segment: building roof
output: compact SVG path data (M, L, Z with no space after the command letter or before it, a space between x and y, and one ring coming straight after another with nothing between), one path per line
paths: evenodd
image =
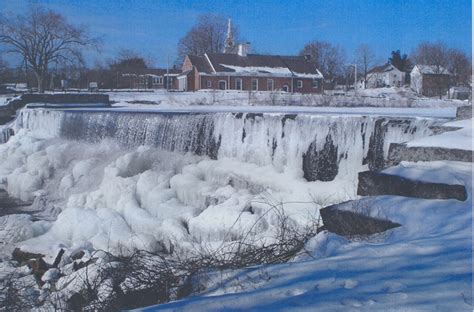
M252 74L256 75L260 74L289 77L292 76L314 78L324 78L314 63L307 60L302 56L290 56L268 55L250 54L243 56L237 54L221 53L209 53L202 57L190 56L190 60L200 73L233 73ZM206 66L203 62L207 62Z
M369 74L372 73L380 73L389 72L395 69L400 71L397 67L388 62L385 64L380 66L376 66L372 68L369 72Z
M211 73L213 72L212 68L209 63L205 57L206 56L201 56L190 55L186 56L188 57L193 66L195 66L198 71L198 72L205 73Z
M414 68L414 71L416 67L420 73L423 74L439 74L450 75L449 71L443 67L442 66L432 65L428 65L416 64Z

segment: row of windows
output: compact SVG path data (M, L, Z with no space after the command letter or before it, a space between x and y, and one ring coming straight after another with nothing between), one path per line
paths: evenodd
M234 86L236 90L242 90L242 79L240 78L236 78L235 81ZM266 90L271 91L275 90L274 89L274 83L273 79L267 79L267 86ZM252 79L251 82L251 90L254 91L258 91L258 79ZM227 89L227 82L224 80L220 80L219 83L219 89L223 90ZM312 83L312 87L315 88L319 88L319 80L317 79L313 79ZM301 80L297 80L297 88L303 88L303 81ZM212 82L211 80L207 80L207 88L212 88ZM289 87L288 85L284 85L283 89L288 92L289 91Z

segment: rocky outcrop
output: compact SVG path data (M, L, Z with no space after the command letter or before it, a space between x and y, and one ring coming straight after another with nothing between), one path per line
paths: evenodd
M392 195L429 199L454 199L462 201L467 200L467 195L465 187L462 185L452 185L440 183L434 183L411 180L400 176L393 175L369 171L359 173L357 194L363 196Z
M353 202L345 202L347 203L338 204L320 209L320 213L325 229L330 232L339 235L348 237L373 235L374 234L384 232L390 229L401 226L400 224L387 220L372 217L367 214L338 208L342 205L346 205Z
M328 135L322 150L317 150L316 144L315 142L311 143L306 153L303 154L303 166L304 178L308 181L332 181L337 176L338 170L338 148L334 144L331 135Z
M472 151L468 150L455 149L451 149L439 147L416 147L418 146L409 147L405 144L392 143L390 145L387 163L391 166L399 164L402 161L409 161L413 162L420 161L431 161L446 160L450 161L473 162Z

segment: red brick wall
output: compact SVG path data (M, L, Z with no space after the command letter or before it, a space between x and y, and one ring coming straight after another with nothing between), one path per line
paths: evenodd
M227 89L234 90L236 86L235 83L236 79L238 78L242 79L242 89L247 91L251 90L251 83L252 79L258 79L258 91L267 91L267 83L268 79L273 79L273 90L283 90L284 85L287 85L289 89L289 92L291 92L291 88L292 78L285 78L275 77L271 78L263 77L249 77L227 76L201 76L201 89L214 89L218 89L218 84L220 80L226 81ZM293 79L294 87L292 92L307 93L322 93L322 80L320 80L319 87L314 89L312 86L312 79L305 78L303 79ZM302 80L303 84L302 88L297 88L297 80ZM207 85L207 81L211 81L211 87L209 88Z

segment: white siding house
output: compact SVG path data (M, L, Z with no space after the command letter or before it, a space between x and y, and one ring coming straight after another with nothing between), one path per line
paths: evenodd
M382 66L378 66L370 70L367 77L367 88L390 87L402 87L405 83L405 72L400 71L400 70L391 64L389 63Z

